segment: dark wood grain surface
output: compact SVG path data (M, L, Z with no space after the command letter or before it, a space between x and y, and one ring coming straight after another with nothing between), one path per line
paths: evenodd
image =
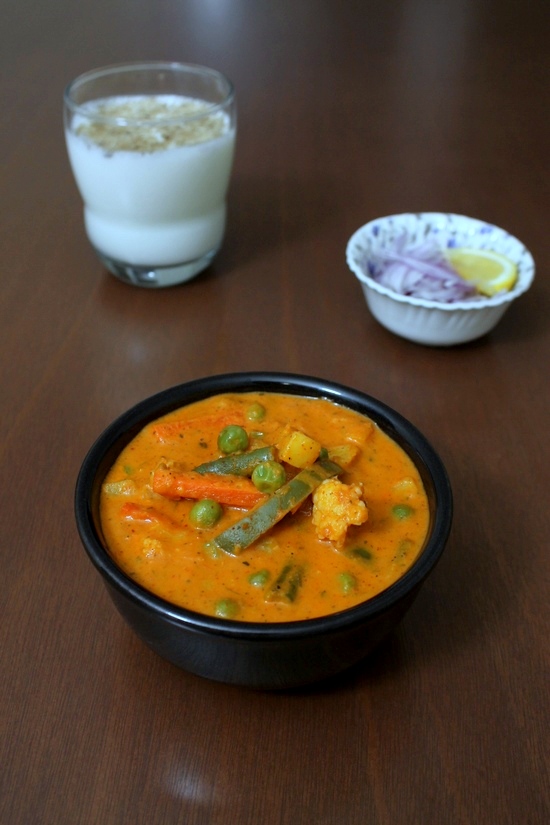
M200 825L318 823L322 825L541 825L549 821L548 705L550 261L548 239L548 4L546 0L370 0L193 0L30 3L2 3L0 178L1 215L0 336L1 421L0 822L4 825ZM455 495L455 522L446 553L397 632L370 660L328 685L280 694L252 692L202 680L165 663L135 638L119 617L78 542L71 500L79 464L92 441L114 417L142 398L167 386L209 374L263 369L297 372L338 380L379 398L410 418L430 439L448 467ZM72 77L95 66L137 59L165 59L208 64L225 72L237 86L239 133L226 243L211 270L184 286L157 292L127 287L102 270L85 238L79 197L66 158L61 120L61 90ZM537 260L536 283L486 339L448 350L421 347L393 336L372 319L343 257L347 239L357 227L378 215L419 210L453 211L492 221L522 238Z

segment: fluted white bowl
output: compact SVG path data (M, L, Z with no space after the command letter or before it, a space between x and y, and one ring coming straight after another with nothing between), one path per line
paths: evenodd
M361 284L368 307L379 323L395 334L420 344L436 346L450 346L463 343L479 338L493 329L513 302L531 286L535 271L534 259L528 249L515 237L503 229L480 220L451 213L425 212L399 214L378 218L363 225L351 236L346 249L347 264ZM466 247L478 249L488 249L506 256L517 265L518 277L513 289L490 297L446 303L399 294L374 280L369 273L369 261L372 249L394 244L405 232L412 244L432 237L440 240L442 247Z

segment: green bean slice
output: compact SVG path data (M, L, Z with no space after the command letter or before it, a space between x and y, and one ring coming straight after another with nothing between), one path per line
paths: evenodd
M284 566L276 580L272 586L266 598L268 602L283 602L291 603L295 601L303 581L303 567L292 563L289 563Z
M218 459L203 463L194 468L196 472L203 473L214 473L224 475L231 475L250 476L257 465L261 463L275 460L275 448L270 446L260 448L247 452L231 455L227 455Z
M340 466L328 460L318 461L310 467L301 471L292 479L273 493L265 502L259 505L242 518L217 536L213 538L213 542L230 554L237 555L252 544L266 533L280 520L304 501L322 481L337 475L342 471Z

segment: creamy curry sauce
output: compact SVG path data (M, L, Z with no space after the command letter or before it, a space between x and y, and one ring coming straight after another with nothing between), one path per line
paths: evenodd
M273 622L302 620L338 612L377 595L401 577L419 555L429 527L429 506L419 473L406 453L370 419L327 400L268 393L222 394L182 408L147 425L121 453L102 485L100 508L102 527L111 555L119 567L141 586L170 602L201 613L244 621ZM315 492L250 545L234 554L218 547L215 538L261 506L272 494L260 493L260 501L250 507L222 505L220 519L211 527L194 527L190 515L197 498L216 498L216 483L212 488L212 496L193 492L194 498L179 497L177 483L165 496L153 482L157 468L162 467L172 483L177 476L222 456L216 439L226 424L238 424L248 433L249 442L245 452L288 441L289 433L297 432L322 445L321 457L345 457L348 464L337 477L340 491L354 491L352 508L356 514L359 494L361 516L342 530L342 523L334 525L336 538L331 538L331 519L342 520L337 499L334 507L319 499L319 512L314 520ZM282 462L289 480L301 469ZM236 487L253 484L249 478L236 478ZM207 473L205 483L216 478Z

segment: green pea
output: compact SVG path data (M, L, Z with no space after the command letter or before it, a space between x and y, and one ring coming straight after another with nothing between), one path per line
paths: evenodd
M252 574L248 577L248 581L252 586L260 588L264 586L268 581L270 577L269 570L263 569Z
M246 418L250 421L262 421L266 414L266 409L260 402L255 402L250 405L246 412Z
M373 553L367 547L359 546L354 548L349 551L349 555L358 559L365 562L371 561L373 557Z
M356 589L357 581L354 575L348 572L341 572L338 577L339 583L343 593L348 594Z
M411 516L414 512L413 508L406 504L397 504L392 509L392 513L398 520L402 520Z
M217 601L215 607L215 615L221 618L225 618L230 619L235 617L239 611L239 605L233 598L227 598Z
M245 430L240 425L228 425L220 431L217 442L220 451L226 454L230 454L236 452L246 450L249 442L248 436Z
M209 499L203 499L194 504L190 511L189 518L192 525L197 528L206 528L214 526L219 520L223 512L222 506L217 501Z
M286 483L286 473L284 467L279 463L275 461L265 461L257 465L254 469L251 477L254 484L259 491L266 493L270 493L274 492Z

